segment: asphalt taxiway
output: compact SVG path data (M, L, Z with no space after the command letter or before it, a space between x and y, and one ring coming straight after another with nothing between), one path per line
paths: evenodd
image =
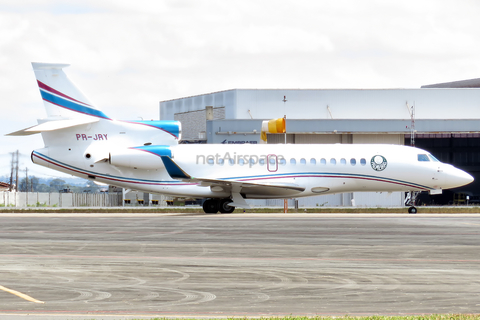
M17 319L34 314L36 319L104 319L190 316L195 317L314 315L389 315L435 313L480 313L480 214L409 215L405 214L236 214L226 215L178 214L0 214L0 319Z

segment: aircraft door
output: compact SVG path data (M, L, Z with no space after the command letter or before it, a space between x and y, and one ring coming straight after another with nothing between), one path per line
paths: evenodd
M267 156L267 170L270 172L276 172L278 169L278 160L276 155L274 154L270 154L268 155Z

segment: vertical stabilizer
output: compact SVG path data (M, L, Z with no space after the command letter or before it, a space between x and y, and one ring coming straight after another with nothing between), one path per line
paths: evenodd
M64 64L42 63L32 62L33 67L39 88L46 110L49 120L58 119L78 119L88 117L94 117L98 118L109 119L105 114L92 105L85 96L71 81L61 69L70 65Z

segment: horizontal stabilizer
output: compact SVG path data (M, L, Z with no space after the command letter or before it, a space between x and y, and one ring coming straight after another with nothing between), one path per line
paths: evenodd
M22 136L35 134L43 132L58 130L77 126L97 122L100 120L97 118L85 118L83 119L76 119L60 120L48 121L35 126L30 127L22 130L6 134L6 136Z

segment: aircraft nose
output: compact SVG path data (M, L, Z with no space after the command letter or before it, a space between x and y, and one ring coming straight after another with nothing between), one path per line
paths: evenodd
M470 183L474 181L474 179L471 175L464 171L449 165L449 166L445 167L444 170L446 183L448 186L448 188L453 188L462 186Z

